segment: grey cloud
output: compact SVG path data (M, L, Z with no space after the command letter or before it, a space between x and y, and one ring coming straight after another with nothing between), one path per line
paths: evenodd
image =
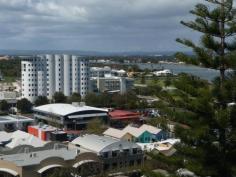
M174 50L184 49L175 43L175 38L185 36L196 38L198 35L186 29L179 24L179 20L191 18L188 12L198 2L202 2L202 0L0 0L0 37L1 39L0 48L5 49L68 49L110 51L126 51L131 50L135 51L140 50L145 51Z

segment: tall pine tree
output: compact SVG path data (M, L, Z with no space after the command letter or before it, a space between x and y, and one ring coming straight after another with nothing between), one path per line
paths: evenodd
M220 72L220 78L214 82L213 90L207 90L201 93L200 96L196 97L193 112L197 114L198 120L198 124L194 125L188 130L177 129L177 133L183 142L179 152L184 156L184 161L185 167L192 170L201 176L226 177L233 177L236 173L236 165L235 161L236 157L236 119L235 114L236 110L236 106L226 106L231 101L235 101L235 96L234 84L236 76L232 75L231 77L226 75L226 70L235 67L235 58L236 42L234 38L236 34L236 11L233 7L233 0L205 0L206 4L197 4L194 10L189 12L197 17L194 21L187 22L181 21L181 24L201 33L203 33L199 44L194 44L191 40L185 39L177 39L178 42L192 48L195 54L194 56L189 56L182 53L177 53L176 57L185 62L210 68L218 69Z
M181 24L190 28L203 34L201 38L201 44L199 45L194 44L191 40L185 39L177 39L177 41L193 49L195 55L194 57L190 57L182 53L177 53L176 56L179 59L191 64L201 65L210 68L219 69L220 73L221 84L225 78L225 71L231 67L235 66L235 61L233 60L234 52L236 49L236 43L233 37L236 35L236 11L233 7L233 0L205 0L210 6L201 3L196 5L194 10L191 10L190 13L196 16L196 20L188 22L182 21L181 20Z

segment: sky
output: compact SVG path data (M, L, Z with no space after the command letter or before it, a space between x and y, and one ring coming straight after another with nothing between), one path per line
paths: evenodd
M196 32L186 28L179 23L182 20L188 20L192 18L189 12L197 2L204 2L201 0L0 0L0 49L35 50L79 50L88 51L111 52L145 51L147 52L170 51L189 50L174 41L177 37L197 40L199 36Z

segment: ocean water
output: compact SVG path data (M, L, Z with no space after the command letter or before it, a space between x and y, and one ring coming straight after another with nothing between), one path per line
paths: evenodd
M219 70L204 68L196 66L191 65L177 64L170 63L156 64L149 64L139 63L137 64L140 68L141 69L154 69L158 70L163 69L167 69L171 70L174 74L185 73L194 75L199 77L202 79L210 81L214 80L214 79L220 75Z

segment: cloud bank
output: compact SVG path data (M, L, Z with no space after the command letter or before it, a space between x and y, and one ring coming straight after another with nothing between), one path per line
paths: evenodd
M113 51L166 51L181 50L185 49L175 42L175 38L187 36L196 40L197 34L179 24L180 19L181 20L190 18L189 10L192 9L197 2L203 2L200 0L0 0L0 49L53 49L76 50Z

